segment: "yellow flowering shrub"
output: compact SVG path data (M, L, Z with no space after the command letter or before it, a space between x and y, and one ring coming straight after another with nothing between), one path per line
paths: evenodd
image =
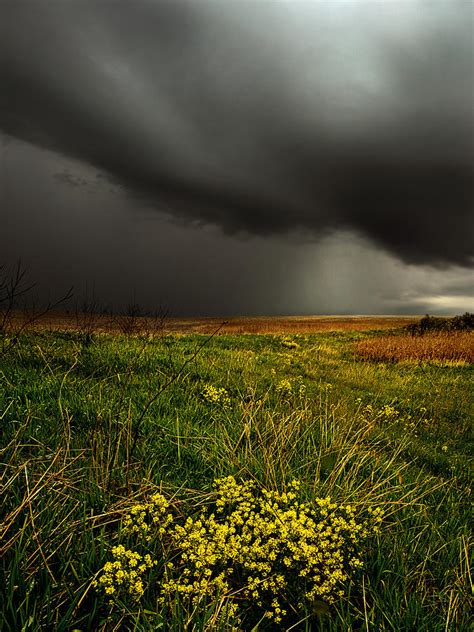
M285 396L290 396L293 392L293 387L291 381L288 379L284 379L280 380L276 387L277 392Z
M107 596L125 592L137 599L143 595L144 589L142 578L143 574L156 564L148 553L143 556L135 551L127 550L122 544L112 548L113 561L110 561L105 564L99 579L94 581L94 586L102 588Z
M230 406L231 402L230 398L226 389L222 387L216 387L212 385L208 384L203 387L201 394L203 400L210 404L220 406L223 408L227 408Z
M227 615L238 621L245 616L256 621L263 619L276 624L283 624L287 618L301 616L316 603L322 601L331 604L345 596L348 582L355 571L362 567L362 543L371 535L378 532L382 517L381 509L367 509L358 516L354 506L334 503L330 498L318 498L312 503L303 502L300 498L298 481L291 482L286 493L259 488L253 481L237 482L233 475L215 481L212 502L194 516L174 517L163 496L154 506L152 502L133 508L124 520L125 531L154 546L156 558L161 560L159 572L151 581L155 583L158 600L162 607L172 609L177 600L192 611L211 602L225 604ZM112 595L117 582L116 561L105 565L98 582ZM144 571L156 564L151 557L143 556L135 566ZM130 594L139 596L144 586L134 587L128 578L124 585ZM131 552L119 550L121 563Z
M400 414L399 413L395 407L390 405L385 404L381 410L382 415L387 418L391 419L396 417Z
M276 390L279 395L285 399L289 399L293 396L305 397L304 396L306 392L306 387L303 381L302 376L297 376L297 378L292 381L286 378L279 381L276 386Z
M169 511L170 504L162 494L157 493L151 496L150 502L135 505L126 516L123 522L124 533L141 534L148 543L156 534L163 535L166 529L173 519Z

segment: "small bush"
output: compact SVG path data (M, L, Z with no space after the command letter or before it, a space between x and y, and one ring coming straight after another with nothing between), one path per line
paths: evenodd
M452 318L444 318L434 317L427 315L421 319L419 323L407 325L406 329L413 335L419 335L421 336L427 333L446 332L473 331L474 327L474 314L466 312L465 314L456 316Z

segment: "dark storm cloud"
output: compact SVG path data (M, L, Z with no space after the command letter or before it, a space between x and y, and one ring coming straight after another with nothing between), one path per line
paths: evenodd
M0 129L11 135L82 160L107 172L134 196L182 218L219 225L227 232L244 232L260 235L296 230L317 237L339 228L357 231L407 262L470 265L473 256L472 7L470 2L357 3L353 2L302 3L270 2L69 2L5 0L0 5Z

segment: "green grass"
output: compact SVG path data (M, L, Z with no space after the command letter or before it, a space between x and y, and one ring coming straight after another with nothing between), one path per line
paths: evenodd
M295 630L468 630L470 585L468 548L472 518L469 495L472 478L472 366L369 363L356 358L352 344L369 333L341 332L283 337L275 335L134 337L97 335L89 345L80 334L27 333L0 355L0 401L2 489L2 630L201 630L217 628L209 612L192 616L177 605L172 617L157 608L154 589L147 590L142 604L111 607L91 586L91 580L109 558L109 550L117 541L121 517L134 502L159 487L167 494L186 495L192 508L210 491L214 478L231 474L243 479L250 478L271 489L283 489L292 478L299 478L307 499L330 494L337 502L382 506L387 511L381 535L366 548L364 572L349 586L350 597L323 614L311 616ZM201 396L205 384L227 389L230 406L209 403ZM277 386L289 379L291 392Z

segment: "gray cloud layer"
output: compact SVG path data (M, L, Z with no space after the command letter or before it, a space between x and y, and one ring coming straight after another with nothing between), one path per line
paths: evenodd
M3 0L0 8L0 128L8 134L60 152L103 169L134 196L176 216L220 226L227 232L245 232L258 235L296 230L315 238L339 228L358 232L408 263L469 265L473 262L472 9L471 2L304 2L131 2L47 1Z

